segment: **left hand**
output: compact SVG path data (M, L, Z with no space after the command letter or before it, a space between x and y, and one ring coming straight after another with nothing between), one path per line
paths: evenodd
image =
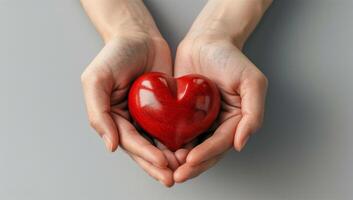
M267 86L267 80L263 73L251 62L231 40L215 33L210 33L195 37L186 37L178 47L174 71L176 77L193 73L204 75L216 83L220 91L222 99L221 109L217 124L217 128L213 135L200 144L195 147L188 153L185 162L174 173L174 180L177 182L183 182L200 174L208 169L217 163L225 152L233 146L236 150L240 151L244 146L252 133L259 129L262 123L264 112L264 105Z
M212 136L205 140L200 144L186 152L185 161L181 166L176 169L173 176L175 182L183 182L200 174L208 169L217 163L229 148L230 149L233 145L236 150L240 151L244 146L252 133L259 129L262 123L264 112L264 105L267 87L267 79L257 67L243 54L241 50L247 39L256 26L265 12L272 2L272 0L259 0L255 1L241 0L236 1L230 0L209 0L208 2L194 22L187 35L178 47L177 52L174 69L174 75L178 77L186 74L195 73L203 75L215 82L220 91L222 99L222 104L220 114L215 124L216 128Z

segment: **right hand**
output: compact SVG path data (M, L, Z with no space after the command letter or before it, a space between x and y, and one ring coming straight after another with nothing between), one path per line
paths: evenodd
M151 71L157 71L172 75L172 64L170 50L165 40L160 37L153 37L143 32L136 32L130 33L116 34L113 38L108 41L105 46L96 57L89 65L83 73L81 77L89 120L91 125L103 139L109 151L115 151L119 145L150 175L168 187L174 185L173 174L171 161L175 160L174 154L166 150L161 150L155 146L143 137L130 122L130 118L127 106L127 96L131 82L142 74Z

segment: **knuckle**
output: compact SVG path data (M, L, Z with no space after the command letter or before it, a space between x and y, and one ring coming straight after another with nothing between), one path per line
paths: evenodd
M96 82L99 78L99 76L97 76L97 73L93 73L92 70L86 69L81 75L81 82L84 84L92 83Z
M251 128L253 133L259 130L260 128L261 130L262 124L262 117L260 116L256 118L258 119L257 120L253 120L253 121L250 125Z
M95 72L97 73L92 72L89 70L85 70L81 75L81 83L84 85L96 85L100 83L108 78L108 74L100 72Z
M97 129L99 125L99 122L96 117L91 117L90 115L89 120L89 124L92 128Z
M85 83L87 81L88 75L87 76L87 71L84 71L81 75L80 77L81 83Z
M256 74L255 78L256 82L260 85L267 87L268 85L268 78L260 71Z
M264 75L263 76L263 80L262 80L264 85L267 87L269 82L268 78Z
M262 121L261 123L262 120L260 121L254 125L254 130L257 131L260 129L261 129L262 125Z

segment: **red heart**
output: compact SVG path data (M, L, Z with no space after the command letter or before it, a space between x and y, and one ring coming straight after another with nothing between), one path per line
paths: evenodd
M220 96L215 84L205 77L196 74L184 76L176 79L163 73L156 72L152 72L143 75L134 82L130 89L128 100L128 105L130 113L133 118L147 133L156 138L173 151L177 150L183 145L189 142L205 131L210 128L217 116L220 108Z

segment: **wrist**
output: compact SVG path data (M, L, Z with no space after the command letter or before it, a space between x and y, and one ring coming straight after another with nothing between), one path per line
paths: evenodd
M158 39L163 37L162 36L158 30L159 29L155 29L152 27L147 25L142 22L136 21L127 21L119 23L118 23L113 26L108 26L110 27L102 31L99 31L105 43L109 42L112 39L118 37L133 37L137 36L139 37L150 38L150 39L154 38Z
M197 37L207 35L205 36L214 39L222 39L231 40L237 47L241 49L249 36L260 20L262 16L273 0L221 0L223 1L215 0L210 0L195 21L186 37Z
M105 1L97 0L81 0L81 2L88 15L98 31L104 40L106 42L118 35L132 33L143 33L149 35L152 37L158 37L161 35L152 17L147 9L144 4L142 0L103 0Z

